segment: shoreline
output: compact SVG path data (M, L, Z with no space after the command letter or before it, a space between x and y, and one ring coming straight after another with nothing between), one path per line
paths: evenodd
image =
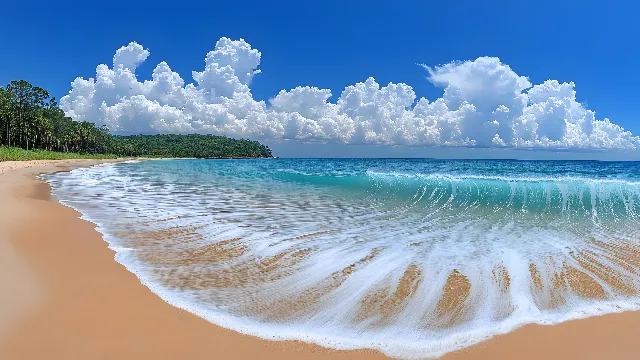
M270 341L238 333L215 325L193 314L170 305L140 283L137 277L114 259L115 254L95 229L95 224L79 219L80 213L59 203L51 196L50 187L45 181L36 178L39 174L70 170L77 167L95 165L106 161L64 161L29 164L27 168L13 169L0 175L0 204L0 251L10 247L3 255L14 259L9 268L0 256L0 274L11 273L12 279L0 278L0 290L11 289L13 301L0 300L0 330L5 327L7 332L0 332L0 359L91 359L96 357L126 359L209 359L213 358L234 359L386 359L381 353L370 350L338 351L298 341ZM16 289L15 283L17 279L27 289ZM14 314L10 320L2 316L4 312Z
M0 254L0 291L11 296L0 299L0 359L85 359L100 356L107 358L165 358L208 359L212 358L237 359L261 358L270 359L384 359L388 357L375 350L334 350L298 341L270 341L238 333L215 325L193 314L170 305L140 283L137 277L114 260L115 251L110 250L93 223L79 219L80 213L57 202L51 195L49 184L35 177L42 173L49 173L102 163L131 160L92 160L30 161L17 164L0 163ZM594 359L599 358L622 359L635 358L634 332L640 325L640 312L625 312L569 321L555 325L527 325L469 348L445 355L442 359L560 359L571 358Z

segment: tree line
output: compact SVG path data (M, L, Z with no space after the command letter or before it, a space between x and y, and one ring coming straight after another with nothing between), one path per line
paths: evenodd
M192 134L188 135L147 135L119 136L113 137L108 147L110 153L126 156L141 157L146 156L188 158L255 158L272 157L272 152L268 147L258 142L243 139L238 140L222 136Z
M256 141L232 139L224 136L204 135L151 135L117 136L111 135L107 126L96 127L94 123L75 121L65 115L58 105L55 98L50 96L48 92L23 80L12 81L4 87L0 87L0 146L15 147L26 149L39 149L60 152L68 152L90 154L110 154L122 156L185 157L210 158L245 157L272 157L271 149Z

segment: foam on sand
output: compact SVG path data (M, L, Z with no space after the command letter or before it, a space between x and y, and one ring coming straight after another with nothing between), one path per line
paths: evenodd
M232 161L228 162L161 161L103 166L47 176L56 197L94 222L117 254L116 258L166 301L225 327L265 338L302 340L338 349L373 348L395 357L412 358L442 355L530 323L553 324L572 319L639 308L640 279L639 234L640 186L635 178L598 176L602 169L581 168L582 173L559 177L552 166L536 172L550 174L536 177L511 164L508 171L475 175L453 170L467 165L452 162L448 171L406 171L416 164L393 163L289 162Z

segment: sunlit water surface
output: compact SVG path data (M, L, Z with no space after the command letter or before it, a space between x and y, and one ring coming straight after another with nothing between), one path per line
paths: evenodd
M473 161L393 160L315 160L263 159L259 160L179 160L134 162L99 166L46 176L59 200L83 213L86 218L96 223L122 263L165 300L223 326L265 338L304 340L339 349L376 348L392 356L405 358L435 356L470 345L528 323L550 324L580 317L640 308L640 163Z

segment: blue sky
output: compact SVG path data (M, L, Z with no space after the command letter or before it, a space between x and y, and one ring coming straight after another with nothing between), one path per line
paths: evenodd
M136 71L139 80L150 79L153 68L161 61L166 61L187 83L192 82L191 70L202 71L204 55L213 48L220 37L243 38L254 48L262 51L261 74L255 76L250 87L255 100L267 100L283 89L311 85L332 90L334 102L346 86L374 77L381 86L391 82L409 84L418 96L433 100L442 96L443 90L426 80L427 71L415 64L422 63L433 66L457 60L472 60L482 56L495 56L519 75L527 76L532 84L539 84L548 79L575 83L578 101L597 114L596 119L607 118L635 134L640 134L640 122L636 120L636 89L640 75L635 69L639 28L636 18L640 5L632 2L599 4L582 1L538 1L534 2L506 1L480 2L472 1L444 2L411 1L397 2L383 1L326 1L320 2L292 1L264 2L260 1L154 2L136 2L112 1L107 5L90 2L69 2L62 4L40 1L4 3L0 22L11 34L1 39L3 54L0 58L0 83L22 78L45 88L59 98L71 90L70 82L77 77L95 77L95 65L102 63L110 64L115 50L134 40L150 50L151 55Z

